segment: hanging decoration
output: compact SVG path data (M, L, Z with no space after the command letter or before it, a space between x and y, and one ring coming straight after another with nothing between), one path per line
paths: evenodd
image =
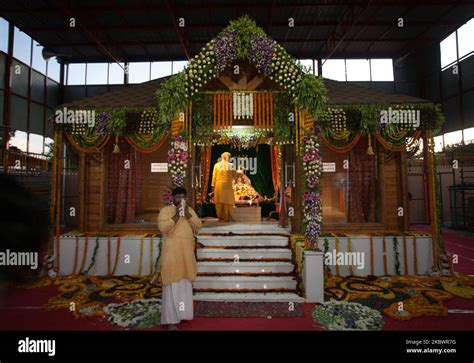
M169 121L163 122L159 121L159 112L157 108L129 107L122 106L111 108L70 108L66 110L72 114L67 116L66 121L60 122L54 116L52 119L54 127L61 128L74 135L89 134L106 134L123 136L133 133L151 133L154 129L160 130L169 128ZM57 112L62 110L58 107Z
M294 118L291 118L291 105L290 101L287 96L283 93L276 93L272 95L274 99L273 116L273 142L278 145L281 144L291 144L292 132L294 128Z
M74 148L82 152L96 152L102 149L107 143L109 141L110 135L104 134L98 134L89 136L84 134L83 135L71 134L66 132L65 134L68 140Z
M257 130L243 130L227 129L225 130L219 130L214 132L210 140L195 140L195 145L202 146L218 145L225 144L232 145L232 147L239 149L247 149L255 147L259 144L273 144L273 134L271 131Z
M343 136L347 132L346 117L344 110L340 108L336 108L328 107L325 115L328 119L330 123L330 129L332 132L334 138L346 138Z
M240 92L236 92L232 94L233 100L233 119L249 119L254 117L254 94L252 93Z
M159 121L159 114L156 108L136 108L118 107L120 108L76 109L70 109L74 112L68 117L67 122L58 123L55 118L52 118L54 127L65 131L65 135L73 147L81 152L96 152L100 150L108 143L110 136L118 137L123 136L137 149L143 152L156 150L164 135L170 130L170 126L169 122L164 123ZM117 147L115 152L120 152Z
M142 112L138 130L139 135L140 134L151 134L155 128L155 125L158 124L158 118L159 114L157 110L153 108L149 109L147 109Z
M111 115L109 112L103 111L105 112L101 112L98 117L99 121L97 128L97 132L103 134L108 133L108 123L111 117Z
M188 160L188 148L184 139L180 134L173 139L170 148L168 152L168 172L174 186L175 187L184 187L184 179L186 176L186 172Z
M316 135L308 135L303 138L303 143L304 152L302 160L302 164L305 176L305 191L303 197L304 204L303 209L303 224L305 229L306 245L305 247L313 250L318 248L318 240L321 234L322 216L322 200L321 185L320 181L322 176L322 159L319 150L319 141Z
M136 150L143 153L149 153L153 152L157 150L168 140L167 133L163 135L154 132L150 134L140 134L130 135L125 137L126 141Z

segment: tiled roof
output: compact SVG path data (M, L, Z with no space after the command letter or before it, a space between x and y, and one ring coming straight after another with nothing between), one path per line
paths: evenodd
M74 107L118 107L122 106L131 107L156 107L158 102L155 96L155 92L159 85L169 77L162 78L139 84L129 85L118 90L112 91L95 96L88 97L65 104L63 106ZM402 94L391 93L381 90L371 89L354 84L326 79L323 80L327 89L328 102L331 104L350 104L373 103L386 103L390 104L403 103L425 103L430 101Z
M116 90L104 93L99 95L88 97L64 104L63 106L72 107L94 107L98 108L103 107L108 107L112 108L124 106L129 107L156 107L158 104L157 100L155 96L155 92L161 83L168 79L170 77L165 77L138 84L128 85Z

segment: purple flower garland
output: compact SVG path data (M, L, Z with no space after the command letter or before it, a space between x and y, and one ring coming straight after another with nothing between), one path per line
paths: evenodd
M100 133L107 133L108 131L108 122L111 116L109 112L101 112L99 115L99 123L97 127L97 132Z
M252 35L252 42L251 42L249 55L250 59L259 71L263 72L266 75L270 75L272 71L272 60L275 49L275 44L272 40L265 36L257 34Z
M322 173L322 159L319 150L319 141L316 135L304 136L304 144L303 167L306 179L306 187L307 191L304 192L303 201L304 199L303 216L304 214L303 221L305 222L306 226L305 232L306 240L312 250L316 249L318 240L321 234L322 214L322 194L320 190L320 185Z
M235 31L227 30L217 37L216 41L214 45L214 51L216 58L216 67L218 72L222 72L226 68L229 63L235 59L237 50L235 41L236 35Z

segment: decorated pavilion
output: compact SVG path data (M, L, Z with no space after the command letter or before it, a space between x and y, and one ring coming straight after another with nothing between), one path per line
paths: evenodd
M207 248L217 247L208 243L210 233L253 235L269 234L277 239L287 235L289 252L283 260L292 262L293 268L275 273L288 273L297 283L284 286L275 285L274 290L308 296L312 279L320 285L321 272L342 275L406 275L450 272L441 235L432 136L444 120L438 107L423 99L380 91L316 77L263 32L251 19L244 17L234 21L192 58L185 70L175 75L62 105L57 110L71 116L71 122L55 122L55 137L53 185L51 253L56 256L56 271L62 275L85 272L100 275L128 274L153 275L159 254L160 238L156 226L156 217L162 207L168 203L170 190L175 186L184 186L189 192L189 201L210 228L197 240L204 262ZM223 151L230 151L233 156L248 163L243 169L260 199L255 203L239 206L243 211L256 216L251 228L233 225L214 226L210 182L212 167ZM407 162L417 153L423 153L426 195L431 229L429 235L410 231L407 180ZM78 205L65 205L58 202L69 187L63 183L61 157L66 151L79 154L79 172L77 180ZM332 252L363 252L366 262L363 267L323 264L323 255ZM72 209L76 212L78 231L61 234L61 215ZM227 290L223 285L204 285L207 271L203 270L202 293ZM81 121L84 110L94 117L93 126ZM249 173L248 158L256 161L256 173ZM211 254L207 261L225 261L225 257ZM123 255L129 255L131 263L124 263ZM265 220L272 211L275 220ZM313 263L307 256L317 256ZM252 291L262 290L253 284ZM269 257L281 262L282 257Z

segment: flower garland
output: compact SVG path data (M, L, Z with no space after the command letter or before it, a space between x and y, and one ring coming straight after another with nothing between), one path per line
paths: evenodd
M246 119L254 117L254 100L253 93L235 92L237 93L233 93L233 115L234 119Z
M107 133L108 131L108 123L111 117L111 116L110 112L104 111L105 112L101 112L98 117L99 118L99 122L97 128L97 132L100 133Z
M118 265L118 262L120 254L121 242L121 238L119 235L117 238L116 250L116 254L114 263L113 268L111 272L112 277L114 275L115 275L116 270Z
M161 316L161 299L151 298L153 299L140 299L122 303L112 303L102 308L107 315L107 318L110 323L121 327L132 328L145 328L155 326L160 324Z
M86 260L88 251L88 236L86 236L85 239L84 246L84 250L81 265L78 272L81 274L85 274L83 272L85 265Z
M227 144L231 144L233 148L242 149L248 149L256 146L261 143L271 144L273 140L273 135L271 131L260 130L248 131L236 131L231 129L225 130L220 129L215 131L209 141L203 140L199 140L193 144L200 146L210 145Z
M143 256L144 242L144 236L142 235L140 239L140 248L139 263L139 267L137 275L141 275L142 271Z
M346 124L347 119L346 112L341 108L337 108L329 107L324 111L322 113L321 118L326 127L336 135L341 134L345 131L347 131L347 122Z
M91 261L87 269L83 272L80 274L86 275L88 274L91 268L95 265L96 257L98 252L99 244L99 236L96 237L95 246L93 252L92 260Z
M320 179L322 175L322 159L319 150L319 141L316 135L311 135L303 137L304 143L303 168L305 175L306 190L303 197L304 202L303 211L303 221L305 225L305 234L308 247L314 250L317 246L318 239L321 235L322 213L322 196L320 184Z
M221 73L235 60L246 59L255 66L258 72L262 73L278 84L291 99L293 103L298 103L303 111L309 111L314 114L325 101L325 90L322 79L311 74L279 44L273 40L246 15L234 21L213 39L202 48L201 52L193 57L184 73L184 88L189 98L201 91L202 87ZM179 110L167 110L173 113Z
M186 172L188 160L188 149L186 143L181 135L177 135L171 143L171 147L168 152L168 165L169 167L168 172L174 186L177 187L184 187L184 179L186 176Z
M266 75L270 75L272 70L272 66L273 56L275 51L276 43L267 37L260 34L253 34L251 42L250 49L249 57L252 63L254 64L258 71L262 72Z
M154 271L155 273L158 272L159 264L159 260L161 256L162 248L162 235L159 235L159 240L157 245L158 253L155 262L154 267Z
M289 92L294 100L296 97L296 86L302 80L303 68L300 63L290 56L282 46L274 42L275 46L275 50L272 56L272 62L270 68L272 72L271 74L267 73L270 79L274 81L282 88Z
M73 135L82 135L86 134L90 137L99 134L106 134L122 136L138 133L148 134L152 132L156 129L161 132L163 128L169 129L169 120L161 122L159 116L159 109L152 107L131 107L121 106L113 108L109 107L89 108L72 108L67 111L82 111L80 115L75 112L70 117L68 116L67 122L58 123L53 115L50 121L54 127L64 129ZM84 122L84 112L87 113L87 122ZM56 111L63 111L60 107ZM88 123L94 121L92 126Z
M393 236L393 248L395 261L394 263L395 267L395 271L397 275L401 275L400 262L398 248L398 241L397 236Z
M153 108L149 109L147 109L142 112L140 117L140 121L138 130L139 134L151 134L155 128L155 126L158 122L158 120L159 114L157 110Z
M373 331L382 330L384 323L381 312L359 303L331 300L315 307L312 312L312 316L314 321L329 330L358 331L366 331L371 330Z
M216 68L217 72L221 72L228 66L231 61L235 59L237 53L236 38L236 32L230 29L226 29L218 36L214 44L213 48L215 53L216 59ZM197 59L198 63L200 59L199 56Z

